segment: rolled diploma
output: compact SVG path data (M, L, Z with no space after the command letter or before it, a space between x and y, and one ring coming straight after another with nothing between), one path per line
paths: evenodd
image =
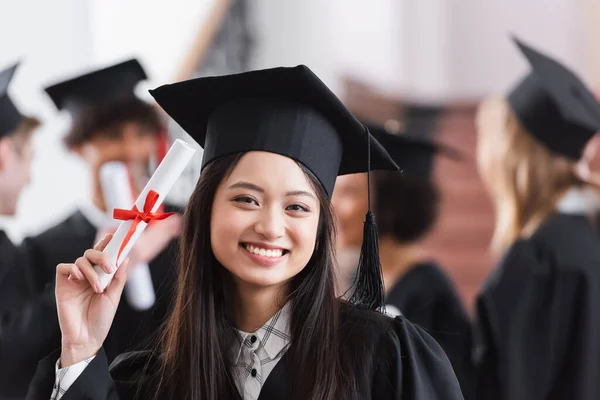
M100 181L106 206L111 217L114 209L127 209L134 201L128 170L125 164L121 162L108 162L103 165L100 170ZM152 281L151 272L147 263L139 263L130 270L125 289L125 297L133 309L142 311L150 309L154 305L156 298Z
M158 200L152 209L154 213L162 203L164 199L191 159L196 150L186 144L183 140L177 139L170 148L165 157L144 188L136 200L135 204L140 211L143 210L147 196L150 190L157 192L159 196ZM124 248L118 260L117 257L121 246L128 232L134 221L130 220L121 222L115 233L103 252L107 257L110 264L118 268L129 253L131 249L147 225L144 221L140 222L129 241ZM98 266L93 267L98 274L100 283L103 289L107 287L115 273L108 274Z

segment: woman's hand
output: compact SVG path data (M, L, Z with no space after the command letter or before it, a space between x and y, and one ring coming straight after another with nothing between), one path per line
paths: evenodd
M102 251L113 237L109 233L92 249L87 250L74 264L61 264L57 265L56 286L56 298L59 320L62 336L61 368L67 367L91 357L95 355L102 346L112 324L127 277L128 258L124 261L105 290L101 288L98 276L93 267L98 264L106 273L111 273L113 268L107 261Z

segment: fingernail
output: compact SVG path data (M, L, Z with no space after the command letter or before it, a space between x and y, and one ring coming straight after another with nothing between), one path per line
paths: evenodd
M81 280L85 279L84 278L83 274L81 272L77 272L76 274L78 279Z
M103 291L102 287L100 283L101 282L96 282L95 286L96 290L98 293L102 293Z
M114 273L115 271L115 267L113 265L109 264L105 264L105 266L107 269L109 273Z

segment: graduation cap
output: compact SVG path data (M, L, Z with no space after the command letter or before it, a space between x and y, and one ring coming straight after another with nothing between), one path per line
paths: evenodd
M135 96L134 89L140 81L147 79L145 71L135 58L101 69L49 86L45 90L59 110L66 109L74 118L83 109L108 103L117 99L131 96Z
M517 45L528 61L531 66L532 70L509 94L508 101L512 109L523 126L539 141L552 151L556 153L576 160L581 158L584 147L592 136L600 130L600 105L585 84L570 70L556 61L526 45L517 38L513 38Z
M307 66L301 65L293 68L274 68L224 76L199 78L160 87L150 92L160 106L189 134L204 148L203 167L218 158L230 154L251 151L265 151L283 155L302 163L316 176L331 197L337 176L379 169L397 170L397 166L383 147L370 135L368 131L314 73ZM369 206L356 288L350 301L360 306L378 308L383 305L383 292L374 219Z
M8 93L8 88L19 65L18 63L17 63L1 71L0 72L0 138L10 133L16 129L23 120L24 116L19 111L16 106L12 101Z
M444 112L444 108L436 105L422 104L408 104L405 109L403 115L402 120L405 131L409 134L421 137L432 137L436 131L436 128L440 118Z
M445 145L430 140L425 137L419 137L414 135L402 134L393 134L381 127L369 125L368 127L371 133L388 152L392 158L398 165L403 176L412 179L420 181L432 181L433 163L434 157L438 155L444 155L456 160L462 160L463 157L460 151Z

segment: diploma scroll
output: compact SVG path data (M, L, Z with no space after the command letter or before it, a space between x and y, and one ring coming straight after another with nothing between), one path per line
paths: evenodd
M136 200L132 213L137 213L146 215L156 212L164 200L169 191L183 171L196 151L182 140L177 139L173 144L160 164ZM143 220L126 220L121 223L103 252L108 258L109 263L118 268L129 253L131 249L148 224ZM93 267L98 275L103 290L111 282L114 273L108 274L98 266ZM147 205L151 205L151 210L144 210ZM131 190L128 186L128 194ZM148 200L154 198L154 202ZM136 227L131 233L132 227Z
M107 210L112 215L114 209L125 209L129 207L134 203L135 199L130 177L127 167L123 162L108 162L103 165L100 170L100 181ZM147 263L141 263L132 267L124 290L127 302L136 310L142 311L150 309L156 301L156 297L152 281L151 272Z

